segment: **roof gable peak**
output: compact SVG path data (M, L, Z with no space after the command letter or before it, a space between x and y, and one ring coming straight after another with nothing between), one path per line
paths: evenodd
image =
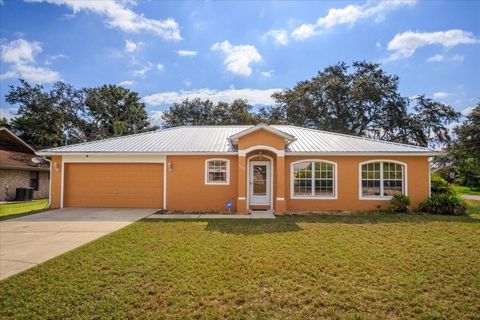
M269 132L273 134L284 138L286 143L287 144L288 144L296 140L296 137L292 135L275 128L264 123L261 123L232 135L229 137L229 141L234 145L238 143L238 139L251 133L255 132L259 130L264 130Z

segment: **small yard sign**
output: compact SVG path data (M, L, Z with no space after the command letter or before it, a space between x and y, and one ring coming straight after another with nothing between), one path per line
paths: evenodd
M231 201L227 201L226 204L227 209L228 207L228 209L230 213L230 209L234 206L233 205Z

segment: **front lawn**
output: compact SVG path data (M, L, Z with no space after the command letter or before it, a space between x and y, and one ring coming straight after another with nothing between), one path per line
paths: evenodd
M476 189L470 189L469 187L461 186L456 186L458 185L454 186L454 189L457 193L462 194L475 195L479 195L480 197L480 190Z
M3 220L21 216L27 214L40 211L48 208L48 203L49 203L48 199L39 199L41 200L36 200L25 202L21 202L0 204L0 221Z
M0 282L0 318L32 319L95 318L141 318L292 319L415 319L477 319L480 314L480 221L478 217L451 217L424 215L362 214L358 215L283 216L274 220L140 221L121 230L27 271Z

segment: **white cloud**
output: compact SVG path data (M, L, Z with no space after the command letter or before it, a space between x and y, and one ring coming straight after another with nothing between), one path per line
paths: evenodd
M388 50L393 52L384 62L388 62L411 57L416 51L418 49L425 46L434 45L441 45L445 48L451 48L463 44L472 44L479 43L479 40L475 38L473 33L457 29L452 29L447 31L429 32L417 32L409 31L395 35L393 39L388 44Z
M0 46L1 50L1 59L3 63L10 65L10 69L0 75L0 79L4 80L18 77L36 83L50 83L60 80L61 78L59 73L48 68L35 66L36 62L35 58L42 50L41 46L37 41L30 42L23 39L17 39Z
M39 42L34 41L30 42L23 39L18 39L10 42L6 44L1 46L1 50L2 60L7 63L22 64L35 63L35 57L38 53L43 52Z
M444 55L438 54L435 55L427 59L427 62L439 62L444 61L445 58Z
M462 115L467 116L476 108L473 106L469 107L468 107L461 111Z
M150 63L148 63L139 69L133 71L132 75L135 77L137 77L144 78L148 72L152 69L152 63L148 62Z
M275 30L271 30L267 32L263 35L263 38L270 38L274 39L275 43L281 45L287 45L289 41L289 38L288 33L286 30L282 29L277 29Z
M138 14L125 6L129 3L122 1L109 1L65 0L26 0L29 2L45 2L58 5L65 5L72 9L75 14L81 11L89 11L106 17L106 25L112 28L117 28L125 32L132 33L137 33L141 31L146 31L151 32L166 40L177 41L182 39L178 23L172 18L161 20L145 18L143 14Z
M67 56L62 54L57 54L59 55L54 55L48 56L46 60L44 62L45 65L50 65L56 61L57 60L61 59L65 59L69 58Z
M442 100L447 98L451 95L449 93L443 92L437 92L433 93L433 98L437 99L441 99Z
M274 70L272 69L268 71L265 71L261 72L261 76L265 78L271 78L273 74Z
M162 127L162 126L164 122L162 118L164 111L160 111L162 110L158 111L153 111L151 112L149 121L151 125Z
M229 71L235 74L246 76L251 75L252 71L250 64L260 62L262 58L260 54L257 50L253 45L232 45L228 40L223 42L219 42L214 44L211 49L215 51L220 51L225 56L224 63Z
M166 70L165 69L164 65L162 64L157 64L156 66L157 70L162 71Z
M299 40L303 40L309 38L313 36L317 33L316 28L316 26L311 24L303 24L295 29L291 34L294 39Z
M139 49L139 48L145 43L141 42L136 43L130 40L126 40L125 43L125 49L124 47L125 52L131 53Z
M135 81L130 80L126 80L124 81L123 81L117 84L120 86L125 87L131 87L135 85L136 84Z
M8 120L12 119L16 117L16 113L17 109L13 108L0 108L0 118L5 118Z
M268 89L234 89L234 88L223 90L217 90L204 88L203 89L184 91L161 92L144 97L143 100L149 105L160 105L171 104L176 102L180 102L185 99L193 99L197 98L204 99L209 99L215 102L231 102L238 98L247 99L250 104L255 105L270 105L274 103L271 94L282 90L278 88Z
M448 57L444 55L440 54L437 54L433 56L428 58L427 61L428 62L441 62L445 61L446 62L448 61L461 62L464 60L464 56L463 55L455 54L454 56Z
M177 53L179 56L182 56L189 57L195 56L199 53L197 51L185 50L178 50Z
M403 6L410 6L415 4L415 0L384 0L377 2L369 1L365 4L361 5L351 5L341 8L330 8L326 16L318 18L315 24L303 24L296 28L291 34L294 39L301 40L309 38L319 33L323 30L334 27L338 25L345 25L352 26L360 20L373 18L377 22L384 20L387 13Z

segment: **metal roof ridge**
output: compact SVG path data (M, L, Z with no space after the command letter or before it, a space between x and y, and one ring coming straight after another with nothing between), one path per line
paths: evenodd
M406 147L410 147L420 149L426 151L436 151L433 149L431 149L427 147L423 147L415 145L401 143L389 141L360 136L346 134L334 132L323 130L304 127L297 126L293 125L273 125L276 126L285 126L297 128L305 130L320 132L328 134L336 135L341 136L353 138L364 140L389 144L401 146Z
M141 132L127 135L112 137L107 138L103 139L95 140L79 143L51 148L39 150L37 150L43 152L48 151L53 151L56 149L67 149L71 147L75 147L80 146L87 145L95 143L102 142L117 140L131 137L136 136L151 134L167 131L174 129L180 128L183 126L178 126L180 127L173 127L162 129L158 129L150 131Z

